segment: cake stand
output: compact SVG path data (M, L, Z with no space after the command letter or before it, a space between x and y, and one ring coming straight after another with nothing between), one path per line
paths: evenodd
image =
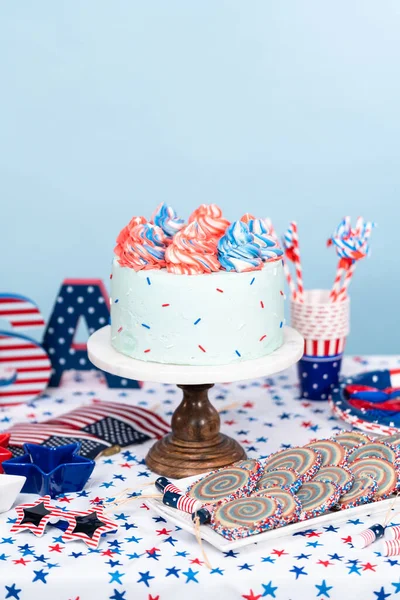
M298 332L288 327L284 327L284 343L279 349L263 358L226 365L214 366L188 366L140 361L126 356L116 351L111 345L111 327L106 326L92 334L87 343L88 356L92 363L100 369L118 376L135 380L177 384L183 390L183 399L172 416L171 427L172 432L154 444L146 457L146 464L154 472L171 478L182 478L225 466L246 457L245 452L238 442L220 432L220 416L209 400L208 391L215 383L228 382L271 375L281 371L297 362L303 356L304 340Z

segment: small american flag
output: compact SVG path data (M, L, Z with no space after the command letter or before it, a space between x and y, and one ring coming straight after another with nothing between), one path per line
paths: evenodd
M81 446L79 454L88 458L96 458L99 454L113 445L92 435L69 427L43 423L20 423L12 426L7 432L10 436L8 449L12 452L14 456L20 456L24 454L23 445L26 443L30 443L52 447L56 447L76 442L80 442Z
M95 400L92 405L83 406L49 421L47 423L64 426L89 433L108 442L112 445L123 447L144 442L153 438L159 439L171 431L168 423L158 415L145 408L120 403Z

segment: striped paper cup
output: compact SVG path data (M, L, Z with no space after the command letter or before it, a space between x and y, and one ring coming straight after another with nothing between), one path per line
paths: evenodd
M296 299L291 299L291 324L305 338L305 350L303 358L298 363L301 393L302 397L313 400L327 400L331 390L338 382L341 365L341 361L347 336L349 332L350 310L350 301L348 296L341 301L335 302L330 301L330 290L315 290L305 290L303 303Z

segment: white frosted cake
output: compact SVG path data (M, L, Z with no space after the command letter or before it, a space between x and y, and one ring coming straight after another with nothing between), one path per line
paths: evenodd
M202 205L190 216L188 225L179 219L171 208L164 204L157 208L149 224L143 217L136 217L118 235L112 270L111 291L111 344L117 351L139 360L182 365L214 365L234 363L259 358L272 352L282 345L284 310L282 253L275 239L271 237L265 222L248 215L231 224L223 218L220 209L214 205Z

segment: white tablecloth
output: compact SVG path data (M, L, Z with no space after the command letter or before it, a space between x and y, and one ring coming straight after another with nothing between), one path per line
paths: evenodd
M351 543L352 535L371 523L357 519L338 526L328 525L306 533L250 546L240 551L222 553L205 543L205 548L213 569L205 567L200 549L194 537L178 528L149 509L145 500L134 500L115 511L114 516L120 526L118 532L103 537L98 550L89 550L83 542L63 542L60 530L50 527L41 539L29 533L10 534L9 530L16 517L14 509L0 516L0 599L39 600L172 600L180 597L194 600L208 598L257 600L262 597L280 600L324 599L339 600L400 598L400 559L382 557L375 544L363 550L356 550ZM274 377L225 385L216 385L210 392L210 397L221 414L222 430L240 441L250 457L264 456L285 446L303 444L316 437L327 437L344 426L330 415L327 404L298 399L296 372L294 368ZM68 386L50 390L32 405L0 409L0 431L21 420L41 420L65 412L94 398L136 403L153 409L168 419L179 402L182 393L172 385L144 384L141 389L126 392L106 389L99 378L80 377L78 382L70 377ZM91 500L112 498L126 488L138 492L143 484L154 481L155 477L146 467L143 460L152 442L130 448L112 457L100 459L84 492L57 499L57 505L80 510L89 508ZM346 375L372 369L399 367L399 357L345 358L343 371ZM32 496L23 495L18 500L32 501Z

